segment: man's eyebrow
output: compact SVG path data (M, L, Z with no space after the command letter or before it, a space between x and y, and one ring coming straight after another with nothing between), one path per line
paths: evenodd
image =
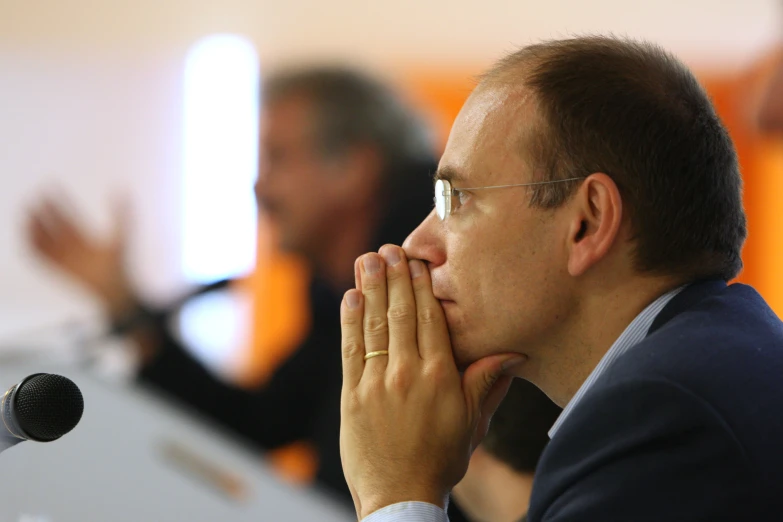
M441 180L452 182L457 181L457 182L464 181L465 178L459 172L454 169L447 166L438 168L433 177L434 181Z

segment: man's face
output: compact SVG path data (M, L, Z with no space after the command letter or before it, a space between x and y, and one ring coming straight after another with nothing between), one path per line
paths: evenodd
M563 209L545 210L529 206L530 187L514 187L465 192L457 209L443 221L433 211L407 239L404 246L409 257L422 259L428 263L432 277L434 294L442 303L449 327L455 357L459 366L464 367L484 356L505 352L526 353L532 358L539 348L553 338L558 320L570 312L567 264L567 214ZM538 122L532 99L501 87L483 86L473 93L456 119L439 167L439 173L450 178L453 188L502 185L534 181L534 173L521 137L533 133Z
M329 158L318 149L314 109L308 99L299 95L291 95L282 98L265 107L261 127L259 174L255 189L260 210L269 218L277 232L281 249L311 257L318 251L321 239L330 233L343 195L335 195L336 171L339 167L338 162Z

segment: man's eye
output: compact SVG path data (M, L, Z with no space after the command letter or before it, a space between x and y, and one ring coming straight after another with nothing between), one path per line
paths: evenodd
M461 191L457 190L454 191L454 192L459 204L460 205L464 204L467 199L467 194Z

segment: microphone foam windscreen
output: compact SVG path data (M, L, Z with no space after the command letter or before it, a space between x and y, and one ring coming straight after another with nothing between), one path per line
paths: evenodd
M73 429L81 419L84 405L81 391L72 381L65 377L53 374L38 374L23 382L17 392L14 409L19 426L34 440L45 442L51 441L59 438Z

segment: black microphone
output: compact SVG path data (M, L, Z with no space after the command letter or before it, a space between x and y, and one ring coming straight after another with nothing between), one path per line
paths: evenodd
M59 438L73 429L81 419L84 405L81 391L72 381L65 377L53 374L38 373L29 376L7 390L0 401L0 417L2 421L0 428L0 451L25 440L41 442L49 442Z
M201 296L205 294L226 289L231 285L235 283L235 279L228 278L220 280L198 287L169 304L166 311L169 315L179 310L183 306L193 299Z
M130 315L111 325L107 334L111 336L121 336L126 334L131 330L140 326L152 323L161 323L180 311L180 309L190 301L203 295L228 288L231 284L235 283L236 279L222 279L206 285L200 286L181 296L177 299L169 303L163 308L151 308L141 305Z

